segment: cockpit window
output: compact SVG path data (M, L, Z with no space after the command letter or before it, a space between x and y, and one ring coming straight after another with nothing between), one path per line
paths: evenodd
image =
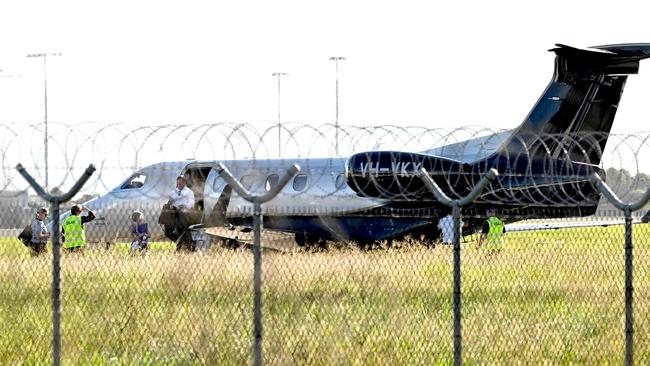
M146 178L146 176L142 174L138 173L136 173L127 179L120 187L121 190L136 189L140 188L144 185Z

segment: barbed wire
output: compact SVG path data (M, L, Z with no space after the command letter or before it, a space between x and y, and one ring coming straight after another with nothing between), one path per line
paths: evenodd
M14 238L36 210L6 205L0 227L4 234L0 261L4 266L4 284L6 312L3 363L40 362L58 353L77 363L106 359L144 360L185 363L250 363L251 337L271 363L339 363L362 359L368 363L450 363L450 317L454 317L455 356L460 360L461 316L468 334L481 335L463 339L466 360L512 359L513 349L523 344L512 328L551 346L517 348L520 359L591 360L595 363L622 358L623 335L632 335L633 311L638 334L647 334L643 290L648 287L644 277L632 284L632 243L630 211L626 210L625 333L621 319L622 297L611 295L623 288L621 257L623 236L620 228L602 228L621 221L621 209L609 212L607 221L569 219L575 207L585 217L600 203L589 174L600 173L625 201L650 185L646 162L649 134L531 134L469 126L449 129L391 126L341 126L338 157L334 153L335 125L283 124L278 138L278 125L230 124L139 126L91 123L74 125L54 124L49 130L50 186L66 191L91 162L98 168L86 191L104 193L136 172L167 168L166 181L153 181L156 190L116 190L88 205L98 214L86 227L87 253L66 253L61 268L43 245L25 248ZM14 169L20 162L41 181L44 174L44 138L41 126L2 125L6 132L0 136L2 194L25 198L26 181ZM172 189L175 176L191 162L188 185L205 204L186 244L161 221L163 196ZM272 174L282 175L294 162L301 165L305 187L297 190L295 177L284 192L257 208L232 195L220 206L226 186L208 186L207 171L214 177L216 162L223 162L236 180L255 194L268 192ZM492 167L500 173L480 198L457 211L458 227L442 224L448 208L434 200L416 171L422 166L450 198L463 197ZM525 227L483 242L480 235L489 205L497 203L504 208L501 224L537 217ZM60 298L49 305L46 296L24 297L25 292L58 296L58 280L48 283L42 279L57 270L65 282ZM50 323L39 321L49 308L65 325L65 332L52 331L54 342L48 339ZM134 241L134 209L139 211L151 243ZM650 257L646 247L637 244L635 258L641 269ZM645 243L648 225L634 225L637 243ZM12 345L37 333L43 336L23 348ZM358 349L387 350L380 358L368 357ZM646 343L626 337L626 347L644 349ZM595 326L609 331L597 332L581 343L585 330ZM454 268L451 263L452 248L444 243L447 232L453 232ZM534 207L548 210L540 215L513 209ZM559 337L574 340L572 344L553 347ZM248 251L232 249L256 245L253 262ZM261 332L262 319L272 325L269 332ZM105 341L108 328L121 330ZM582 354L567 356L566 350L583 350ZM183 244L199 253L183 253ZM463 288L460 292L461 243ZM370 337L361 324L372 324ZM580 317L565 311L577 307ZM361 340L341 345L341 339ZM455 293L453 309L447 299ZM634 289L642 289L633 302ZM304 343L307 332L313 339Z
M583 170L584 164L595 164L604 170L613 169L622 173L608 179L608 185L625 196L646 185L650 164L641 158L649 153L649 132L624 135L593 133L550 135L517 134L513 137L510 130L496 130L478 126L455 127L450 129L392 125L364 126L347 125L339 126L339 157L335 156L334 140L337 127L332 124L314 125L298 123L225 123L139 126L122 123L102 123L89 122L76 124L50 123L48 140L50 187L68 187L90 162L98 168L98 172L85 188L84 192L99 193L113 189L135 170L159 162L192 159L208 161L254 161L255 166L263 168L269 159L284 159L287 166L299 160L304 170L315 175L332 173L319 169L310 169L311 158L324 158L334 161L345 160L356 154L372 151L392 152L382 158L397 164L404 158L425 164L428 154L444 158L445 166L431 166L439 184L445 186L451 196L461 196L467 192L458 187L472 187L485 171L498 161L507 163L497 167L502 176L482 199L489 202L527 201L548 205L575 204L591 200L598 196L588 194L588 172ZM21 163L41 182L44 176L44 133L42 123L30 125L6 123L0 125L4 132L0 138L0 190L25 190L26 184L15 171L16 164ZM399 177L400 171L392 171L381 179L369 176L364 182L350 181L350 185L359 188L359 193L389 199L419 197L425 190L417 176ZM333 185L324 183L323 177L314 176L308 183L310 187L319 186L322 195L331 195ZM466 162L482 160L487 162L469 166ZM531 166L531 156L543 165ZM505 143L518 149L499 149ZM523 181L531 186L525 190L520 189Z

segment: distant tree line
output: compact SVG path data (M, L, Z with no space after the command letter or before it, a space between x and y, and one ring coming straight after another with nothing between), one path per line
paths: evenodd
M70 205L77 203L81 204L99 196L99 194L95 193L84 193L76 196L70 201L61 206L61 211L62 213L69 209ZM49 207L50 203L45 201L41 197L34 194L29 196L29 201L28 205L30 209L34 211L40 207ZM50 194L55 195L62 195L64 192L58 187L53 187L49 192Z
M641 197L650 186L650 175L645 173L639 172L635 174L630 173L627 169L622 169L610 168L606 170L606 183L620 199L626 202L634 202L641 198ZM602 196L599 205L599 211L609 212L617 210ZM636 214L643 215L650 208L650 204L648 204Z

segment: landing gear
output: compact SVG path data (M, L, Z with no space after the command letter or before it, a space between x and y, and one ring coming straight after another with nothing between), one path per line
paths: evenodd
M386 240L361 240L357 242L359 248L365 250L371 250L379 248L389 248L393 247L394 243L394 239L388 239Z
M196 245L188 228L194 224L198 224L200 220L200 212L196 211L182 212L173 207L170 202L169 202L164 205L158 220L159 224L161 224L163 228L164 234L167 238L176 243L176 250L179 251L185 249L192 252L196 251Z
M327 249L327 244L326 240L316 235L304 232L299 232L295 234L295 239L296 243L299 247L308 248L314 248Z
M176 249L177 251L181 251L185 249L191 252L197 251L196 250L196 244L192 238L190 233L188 229L180 235L176 241Z
M241 245L238 240L234 239L223 239L223 246L228 249L238 249Z
M166 237L173 242L177 241L179 237L176 232L174 225L163 225L163 229L165 237Z
M295 238L296 244L300 247L305 247L306 245L306 237L305 233L302 233L300 232L295 234Z
M192 252L196 250L196 246L192 238L190 231L186 230L180 233L179 234L178 228L173 225L163 225L164 234L168 239L176 244L176 250L178 251L186 249Z

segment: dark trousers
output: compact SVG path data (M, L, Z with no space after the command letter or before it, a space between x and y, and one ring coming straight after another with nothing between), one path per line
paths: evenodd
M71 253L75 252L82 253L84 252L84 246L76 246L78 247L67 248L63 248L65 253Z
M176 241L176 249L180 250L185 247L192 252L195 249L193 245L190 233L188 229L190 218L187 212L183 212L172 206L170 202L164 205L158 221L163 227L165 236L175 243Z
M188 213L178 210L175 213L175 227L177 240L176 241L176 249L179 250L186 249L190 251L194 251L195 249L194 244L191 237L190 231L188 230L189 224L189 220Z
M176 231L179 236L181 235L187 230L188 226L188 218L186 213L176 209L175 214L175 223Z
M29 249L30 247L30 255L34 257L47 252L46 247L46 243L44 243L30 242Z

